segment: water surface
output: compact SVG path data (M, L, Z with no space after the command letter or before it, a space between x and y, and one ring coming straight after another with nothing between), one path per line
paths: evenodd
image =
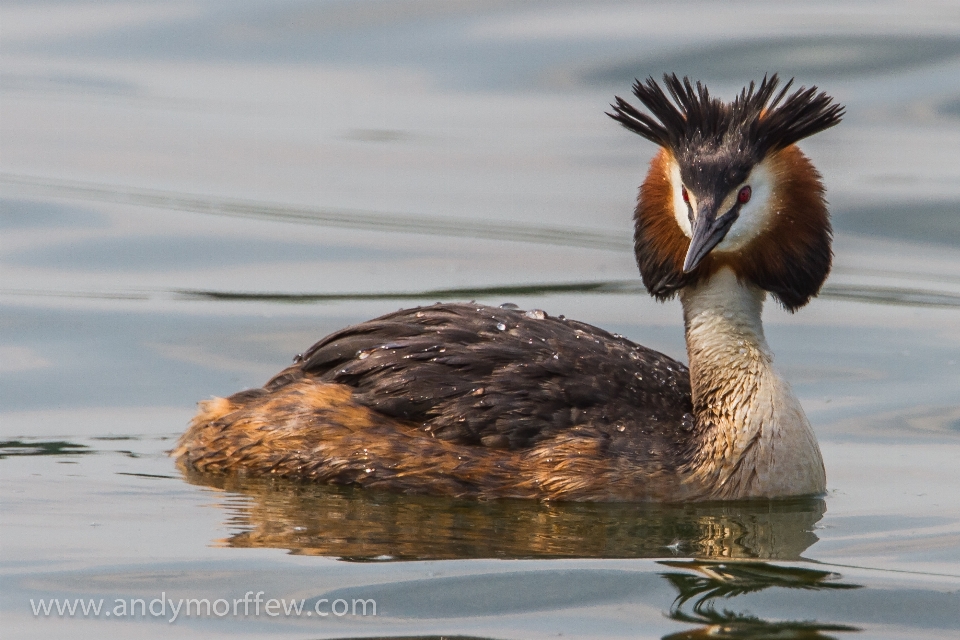
M0 66L0 468L3 506L2 612L16 637L483 637L953 638L960 625L960 122L960 10L943 2L742 3L327 1L210 1L194 3L5 3ZM614 95L627 96L632 79L668 71L695 74L726 99L768 70L820 85L848 107L844 123L801 144L825 176L836 235L834 269L820 297L795 315L770 305L764 314L768 339L818 433L828 472L828 494L818 499L672 506L549 504L450 500L186 473L166 455L201 399L259 385L325 333L398 308L450 299L513 304L585 320L685 360L679 305L648 300L632 263L630 219L637 187L654 148L603 116ZM241 599L249 592L300 602L316 615L74 615L33 615L30 599L120 600ZM319 615L337 600L376 600L377 615Z

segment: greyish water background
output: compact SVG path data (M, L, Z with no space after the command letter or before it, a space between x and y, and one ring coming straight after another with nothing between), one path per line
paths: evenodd
M352 637L458 634L483 637L770 637L954 637L960 625L960 5L955 2L446 2L442 1L303 2L211 1L201 2L3 2L0 71L0 233L2 253L0 371L3 623L6 637ZM793 316L770 304L764 317L777 362L800 396L822 444L830 490L823 500L679 507L462 502L272 483L183 476L165 454L201 399L261 384L316 339L342 326L408 305L463 299L541 308L590 322L685 359L679 306L656 304L643 295L630 251L630 216L638 183L654 148L602 116L614 94L627 95L634 76L693 73L726 99L768 70L820 85L848 107L844 124L801 144L825 176L836 229L836 266L821 297ZM378 616L133 618L33 616L30 598L155 598L238 598L251 589L275 598L375 598Z

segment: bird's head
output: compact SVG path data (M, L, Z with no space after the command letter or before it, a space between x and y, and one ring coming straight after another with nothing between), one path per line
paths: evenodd
M806 304L819 290L830 269L832 234L820 175L794 143L840 122L844 109L814 87L788 94L792 81L777 93L778 76L765 77L758 87L753 82L730 104L711 97L706 87L674 75L664 76L666 91L652 78L634 85L634 94L650 113L643 112L617 96L611 116L627 128L661 146L642 185L636 211L635 250L645 286L658 299L667 299L684 287L708 277L724 265L732 268L738 277L772 293L787 309L794 310Z

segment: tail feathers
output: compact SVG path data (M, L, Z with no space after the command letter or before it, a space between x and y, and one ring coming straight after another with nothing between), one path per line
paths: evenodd
M515 465L504 464L504 453L480 448L467 457L461 456L461 447L437 439L413 425L388 418L354 402L348 386L302 380L269 393L244 393L202 402L198 413L172 453L183 464L205 473L236 473L378 487L410 492L449 495L482 495L486 489L501 495L509 484Z
M436 438L419 426L391 419L356 403L348 386L303 379L271 391L257 390L206 401L172 453L181 465L205 473L276 477L387 489L409 493L488 498L533 498L557 500L661 500L677 488L667 485L663 479L650 485L651 470L642 471L627 458L608 455L608 437L586 425L532 447L517 451L454 443Z

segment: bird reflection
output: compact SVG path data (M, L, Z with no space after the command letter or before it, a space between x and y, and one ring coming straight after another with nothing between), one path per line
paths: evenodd
M838 582L839 575L831 572L797 567L783 567L760 562L664 561L659 564L695 572L671 572L662 574L677 590L678 594L670 609L669 616L673 620L702 625L698 628L667 635L663 640L692 640L701 638L715 640L757 640L774 638L788 640L827 640L833 637L824 632L859 631L856 627L812 621L768 621L749 614L726 610L718 611L714 601L719 598L727 599L773 587L810 590L843 590L860 588L860 585Z
M796 559L818 539L813 530L826 508L821 499L684 504L678 505L623 503L554 503L519 500L480 501L408 495L288 481L202 474L183 468L187 481L219 490L230 536L216 542L225 546L282 548L296 554L329 556L358 561L441 559L574 557L581 558L660 558L673 556L720 559Z

